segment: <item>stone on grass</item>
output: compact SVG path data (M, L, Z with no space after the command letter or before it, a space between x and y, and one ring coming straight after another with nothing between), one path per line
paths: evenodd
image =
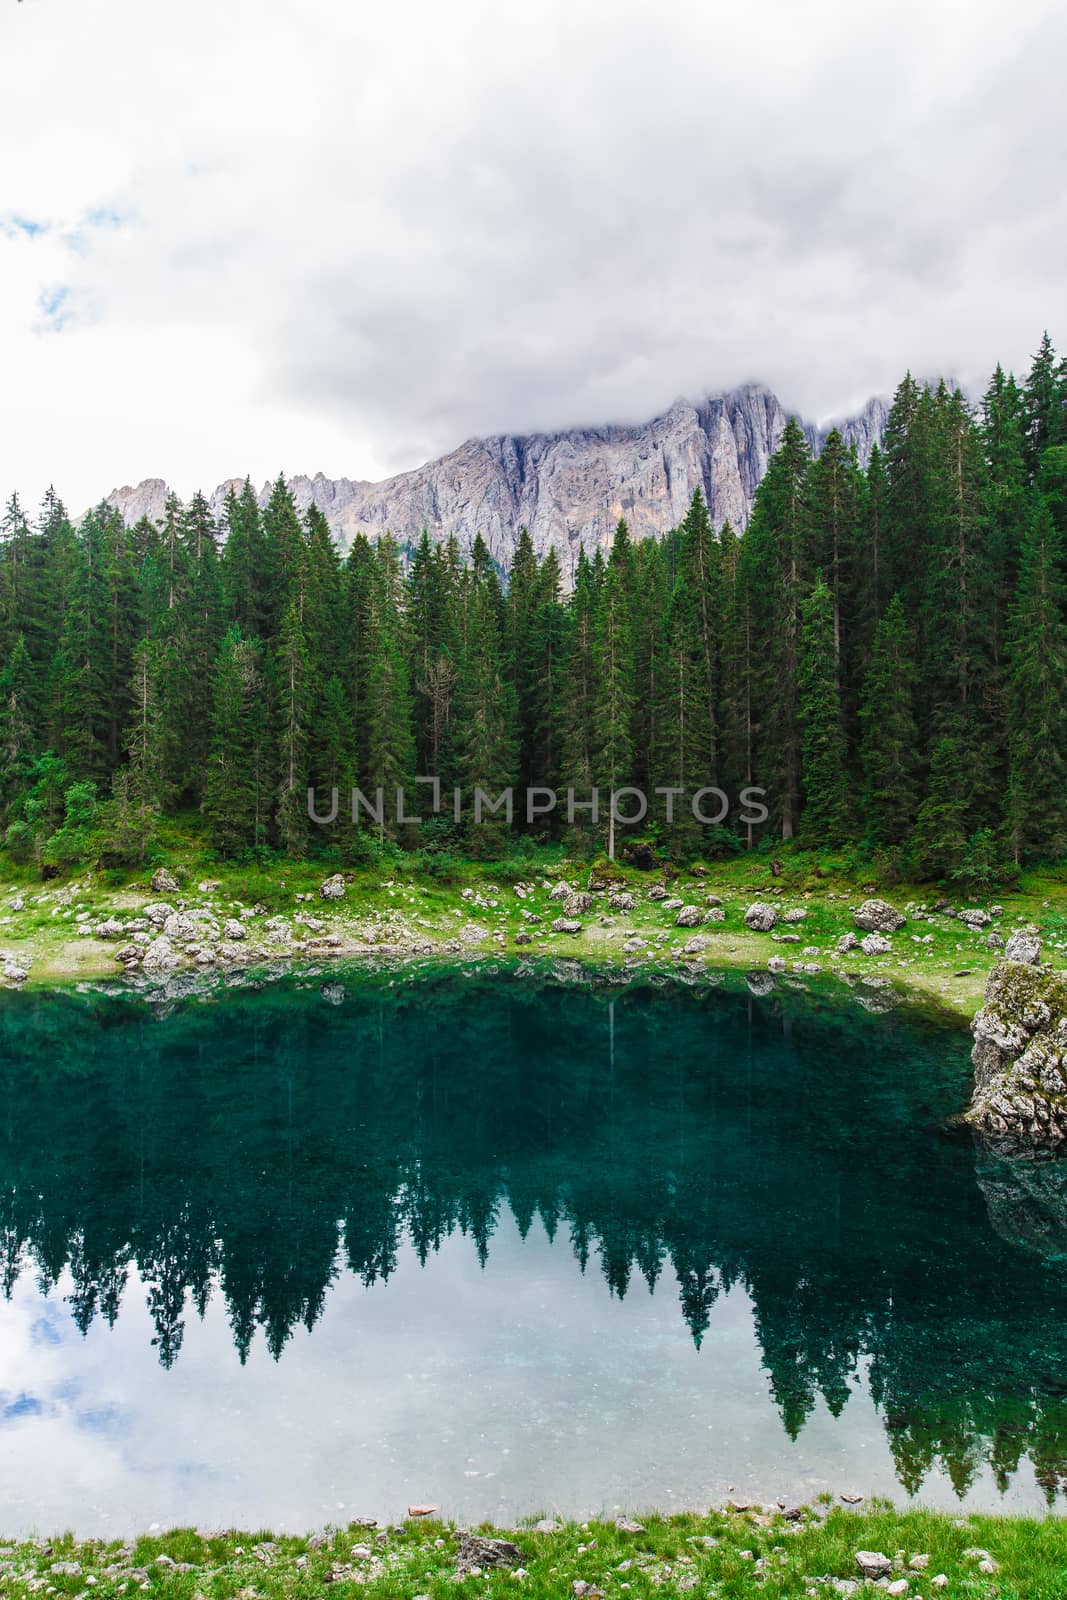
M515 1543L506 1540L490 1538L468 1532L461 1534L456 1554L456 1572L458 1576L465 1576L477 1569L483 1572L487 1569L520 1565L523 1553Z
M331 901L342 899L346 893L346 888L343 876L338 873L329 877L320 885L319 894L323 900Z
M891 953L893 947L890 940L881 933L869 933L860 943L859 947L864 954L869 956L886 954Z
M175 913L175 907L167 902L160 901L150 903L144 907L142 915L155 926L162 927L168 917Z
M1010 935L1005 948L1004 959L1029 965L1037 965L1041 961L1041 940L1034 934L1025 929L1018 929Z
M548 899L555 902L566 900L570 894L574 892L573 885L563 879L550 890Z
M609 898L609 906L616 911L633 911L636 907L635 897L629 892L613 893Z
M691 928L699 926L703 920L703 913L697 906L683 905L678 910L674 925L684 928Z
M972 928L978 928L988 926L992 919L989 913L979 908L964 908L957 913L958 919Z
M178 966L180 959L170 940L165 934L161 934L150 943L145 951L142 964L145 972L158 972L172 970Z
M588 911L593 904L592 897L588 892L578 890L569 894L564 901L563 910L568 917L576 917Z
M179 884L175 876L167 868L159 868L154 873L151 879L151 888L153 892L160 895L167 894L176 894L179 890Z
M574 919L563 917L555 920L551 926L554 932L574 935L582 932L582 924Z
M169 940L186 941L196 938L199 932L196 922L188 914L181 912L175 912L167 917L163 925L163 933Z
M751 905L744 914L744 925L753 931L768 932L774 928L778 920L776 908L765 903L757 902Z
M892 1570L892 1563L889 1557L882 1553L861 1550L856 1552L856 1562L862 1575L866 1578L876 1579L886 1575Z
M705 914L704 920L708 923L719 923L725 921L726 914L721 905L714 905L709 908Z
M558 1532L562 1530L563 1524L553 1518L541 1519L541 1520L534 1524L533 1531L542 1534L550 1534Z
M807 910L804 908L790 908L783 913L782 920L784 924L794 924L805 920L807 916Z
M646 1531L644 1526L637 1521L626 1517L620 1517L615 1520L615 1526L618 1531L633 1534L640 1534Z
M98 939L111 940L121 937L124 931L123 923L117 917L112 917L96 925L95 934Z
M866 932L889 933L897 931L906 925L906 917L888 902L879 898L873 898L865 901L854 913L854 924Z
M667 898L667 891L665 887L661 885L653 885L647 892L646 898L650 901L661 901Z

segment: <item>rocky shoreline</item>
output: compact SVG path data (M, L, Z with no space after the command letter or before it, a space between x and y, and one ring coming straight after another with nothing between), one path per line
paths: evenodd
M545 957L604 972L675 971L689 975L746 974L755 993L770 992L779 981L798 987L821 975L863 992L873 1010L906 1000L973 1015L990 956L1003 947L1003 906L957 908L911 901L902 909L876 897L857 901L832 889L790 891L785 885L764 885L762 895L728 880L711 882L702 868L689 876L625 874L610 866L579 869L570 863L568 876L542 876L501 884L485 879L457 890L399 875L372 883L339 871L321 880L305 869L285 886L260 879L261 901L237 875L194 883L164 867L147 880L104 895L87 879L0 894L0 942L7 925L19 944L0 945L0 988L38 987L117 974L137 988L258 972L290 970L307 963L442 961L463 964L489 957Z

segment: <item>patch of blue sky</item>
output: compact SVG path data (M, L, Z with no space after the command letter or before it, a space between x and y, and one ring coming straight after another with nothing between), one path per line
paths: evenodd
M77 223L62 233L63 243L73 252L78 255L85 255L90 248L93 234L101 232L112 232L122 227L128 219L122 212L114 207L97 207L84 213Z
M92 1433L112 1437L125 1436L130 1430L130 1420L128 1414L117 1404L107 1404L92 1408L86 1408L76 1414L76 1423L79 1428Z
M38 326L42 331L60 332L72 322L74 314L70 286L58 284L46 286L39 295L37 304L39 313Z
M59 1317L50 1315L46 1312L34 1320L30 1330L31 1342L35 1345L60 1345L63 1341L63 1333Z
M43 1414L45 1410L43 1402L37 1397L24 1392L17 1395L0 1392L0 1423L17 1420L23 1417Z
M16 213L0 214L0 233L9 238L25 237L32 240L49 232L50 228L48 223Z

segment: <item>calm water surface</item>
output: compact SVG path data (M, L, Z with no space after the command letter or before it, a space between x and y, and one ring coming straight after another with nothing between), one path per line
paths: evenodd
M968 1035L826 997L640 985L601 991L502 973L491 979L354 975L225 992L165 1005L126 995L3 996L0 1017L0 1530L130 1531L157 1523L301 1527L363 1514L393 1517L418 1500L460 1518L703 1505L731 1490L767 1497L856 1489L973 1507L1041 1507L1058 1496L1067 1462L1067 1168L997 1162L943 1127L967 1097Z

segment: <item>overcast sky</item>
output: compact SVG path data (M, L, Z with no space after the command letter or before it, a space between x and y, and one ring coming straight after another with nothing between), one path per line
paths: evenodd
M163 475L184 495L232 475L303 471L373 478L418 464L475 434L647 418L681 395L762 379L811 420L843 414L892 387L906 367L980 383L997 358L1024 369L1045 324L1066 345L1067 187L1063 181L1067 16L1058 1L759 0L743 3L450 0L0 0L0 490L36 498L50 479L78 510L116 485Z

